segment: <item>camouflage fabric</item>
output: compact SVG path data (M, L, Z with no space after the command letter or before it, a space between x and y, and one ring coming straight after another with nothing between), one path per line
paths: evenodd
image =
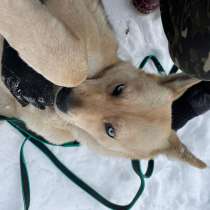
M175 64L183 71L195 77L199 78L203 80L210 80L210 0L160 0L160 6L163 25L165 32L169 42L169 48L171 56Z

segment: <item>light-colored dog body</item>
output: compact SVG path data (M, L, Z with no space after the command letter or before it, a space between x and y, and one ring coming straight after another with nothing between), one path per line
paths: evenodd
M78 0L77 1L65 0L60 1L54 0L46 1L46 5L42 5L38 0L22 0L18 1L14 0L2 0L0 8L0 32L19 53L20 56L38 72L54 83L61 86L76 86L88 77L95 75L96 71L100 70L116 61L116 56L117 44L103 14L103 11L100 7L98 1L86 0L88 1Z
M100 152L112 155L138 159L149 158L163 153L187 162L197 167L202 168L206 166L203 162L196 158L180 141L175 132L171 128L171 103L177 98L188 88L199 81L182 74L162 78L141 72L128 63L120 61L117 57L117 42L105 15L100 1L94 0L47 0L44 6L39 1L31 0L2 0L0 7L0 32L19 53L22 58L41 74L58 85L72 87L80 85L74 89L64 98L57 97L56 102L67 105L67 111L60 110L57 106L42 111L31 106L21 107L10 94L1 81L0 93L1 97L0 108L0 114L19 118L25 121L29 128L54 143L63 143L67 141L77 139ZM123 94L118 97L114 96L113 92L119 84L123 84ZM107 135L106 125L110 125L114 136ZM0 41L0 51L2 51L3 37ZM67 101L68 97L72 100Z

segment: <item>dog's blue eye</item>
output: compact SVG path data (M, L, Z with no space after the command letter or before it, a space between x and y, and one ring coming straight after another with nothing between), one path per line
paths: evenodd
M124 84L120 84L118 85L117 85L114 89L112 93L112 96L117 96L121 95L126 86Z
M116 135L115 130L111 123L105 123L105 128L106 132L109 137L114 138Z

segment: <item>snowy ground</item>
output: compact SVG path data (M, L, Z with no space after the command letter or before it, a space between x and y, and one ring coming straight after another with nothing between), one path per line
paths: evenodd
M147 181L144 193L133 209L136 210L142 209L147 210L210 210L210 169L202 170L195 169L185 164L171 161L164 157L158 157L155 162L155 170L152 178ZM113 24L121 44L119 55L125 59L131 59L134 65L138 65L143 58L149 54L155 54L168 71L172 64L169 57L167 47L167 43L163 33L158 11L151 15L147 16L139 16L131 6L128 0L104 0L105 6L110 19ZM85 147L75 148L52 148L53 151L66 165L107 198L114 202L121 204L126 204L132 198L138 187L138 180L131 168L129 160L109 158L94 154ZM31 144L27 143L25 152L27 161L29 168L29 175L31 179L31 210L104 210L106 209L76 186L70 182ZM22 197L20 185L19 160L19 152L22 141L22 137L12 128L6 123L0 123L0 138L1 142L0 151L0 210L19 210L23 209ZM210 166L210 158L208 154L210 150L210 144L208 143L210 135L210 112L195 119L188 123L179 133L182 140L193 152ZM148 64L147 71L153 71L153 66ZM127 36L125 33L129 27L129 32Z

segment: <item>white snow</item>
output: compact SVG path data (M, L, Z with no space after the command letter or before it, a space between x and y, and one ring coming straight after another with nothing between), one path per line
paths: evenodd
M142 196L133 209L156 210L210 210L210 172L209 168L205 170L199 170L178 162L168 160L166 157L162 156L155 159L155 170L153 176L146 183L146 187ZM104 0L105 7L108 15L118 36L120 44L119 55L125 59L131 59L134 65L138 65L143 58L149 54L155 54L159 59L165 68L169 70L172 64L168 53L167 42L164 35L160 20L159 11L147 16L141 16L133 9L128 0ZM107 198L119 204L127 204L134 195L138 188L139 184L137 176L132 172L130 161L122 159L106 157L98 155L88 149L84 146L77 148L69 148L51 147L52 151L71 169L93 187ZM29 143L26 143L25 154L29 170L29 174L31 182L31 210L103 210L107 209L84 192L64 177L39 150ZM19 151L23 139L18 133L5 122L0 122L0 210L19 210L23 209L22 195L20 184L19 159ZM210 159L209 155L210 147L209 141L210 133L210 112L209 112L189 122L179 133L181 139L196 155L210 165ZM147 71L154 72L153 65L147 65ZM129 32L126 36L126 31L129 26Z

